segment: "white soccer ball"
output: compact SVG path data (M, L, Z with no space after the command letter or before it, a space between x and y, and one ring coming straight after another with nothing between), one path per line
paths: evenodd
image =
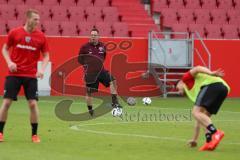
M136 99L133 97L128 97L127 99L127 103L129 106L133 106L136 105Z
M144 97L142 100L144 105L150 105L152 101L150 97Z
M113 108L111 112L114 117L121 116L123 112L122 108L120 108L116 107L118 108Z

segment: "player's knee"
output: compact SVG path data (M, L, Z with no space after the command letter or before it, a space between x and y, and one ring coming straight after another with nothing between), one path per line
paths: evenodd
M195 109L192 110L192 115L195 117L197 117L199 113L199 110Z
M13 101L6 99L8 100L4 100L3 103L3 107L8 109L11 105L11 102Z
M37 107L37 102L34 100L29 100L29 103L28 101L30 109L33 108Z
M112 86L117 87L117 82L118 81L114 80L110 82L110 85L114 85Z

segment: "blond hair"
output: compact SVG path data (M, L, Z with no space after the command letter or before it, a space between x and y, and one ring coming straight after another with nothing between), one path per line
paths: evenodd
M32 14L34 13L39 15L39 12L37 10L33 9L28 9L26 12L26 16L27 18L31 18Z

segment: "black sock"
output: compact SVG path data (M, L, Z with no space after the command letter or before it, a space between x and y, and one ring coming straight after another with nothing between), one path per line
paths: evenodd
M113 105L118 104L119 104L118 101L117 94L112 94L112 101Z
M207 129L211 132L209 133L213 134L217 131L216 127L212 124L211 123L208 127L207 125Z
M37 135L38 123L31 123L32 129L32 136L35 135Z
M205 134L206 140L207 143L211 141L212 140L211 135L212 137L211 132L210 134L209 132Z
M92 105L88 105L87 108L88 106L88 110L92 110L93 106L92 108Z
M3 133L3 129L4 129L5 122L1 121L0 124L0 132Z

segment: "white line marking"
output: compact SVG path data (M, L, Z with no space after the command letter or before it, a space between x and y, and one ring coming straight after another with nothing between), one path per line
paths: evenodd
M154 139L167 140L183 142L187 142L187 139L180 138L174 137L169 137L155 136L140 134L135 134L121 133L117 133L106 131L98 131L89 129L79 128L85 126L102 125L108 125L113 124L111 125L118 124L129 124L129 122L119 122L117 123L103 123L87 124L75 125L70 127L70 129L77 131L80 131L90 133L103 135L116 136L123 136L132 137L145 138ZM224 144L231 145L240 145L240 142L224 142Z
M80 128L77 126L72 126L71 129L79 131L82 131L90 133L99 134L105 135L118 136L124 136L133 137L148 138L154 139L169 140L177 141L186 142L186 141L187 140L178 138L172 137L166 137L152 136L148 135L134 134L118 133L109 132L103 131L97 131L88 129L84 129Z

